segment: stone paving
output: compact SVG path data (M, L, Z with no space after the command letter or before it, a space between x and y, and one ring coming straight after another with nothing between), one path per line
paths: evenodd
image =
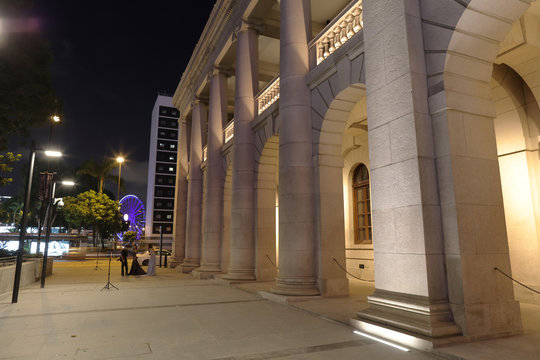
M358 306L367 306L362 296L308 301L286 306L263 299L256 291L268 289L269 283L246 284L236 288L220 285L211 280L198 280L170 269L158 268L156 277L120 277L119 263L112 261L111 283L120 289L102 290L107 281L107 261L101 260L96 271L95 261L54 262L54 276L47 278L45 289L40 289L38 283L21 290L18 304L11 304L11 293L0 295L0 359L218 359L222 360L275 359L498 359L538 359L539 332L525 335L533 335L525 353L511 353L523 337L495 340L488 346L478 343L454 347L455 352L424 353L418 351L404 352L356 335L346 323L350 311L359 311ZM372 285L351 283L352 294L361 294ZM498 357L469 357L475 353L489 355L495 345ZM503 357L512 354L518 357Z

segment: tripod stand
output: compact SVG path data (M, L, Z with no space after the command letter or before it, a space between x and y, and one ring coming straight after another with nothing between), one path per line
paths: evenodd
M102 269L99 267L99 263L98 260L99 262L100 253L100 249L98 246L96 260L96 265L94 269L95 270Z
M108 279L107 284L100 290L102 291L105 289L109 289L112 287L116 289L116 290L120 290L110 282L111 261L112 257L112 250L111 248L109 256L108 273Z

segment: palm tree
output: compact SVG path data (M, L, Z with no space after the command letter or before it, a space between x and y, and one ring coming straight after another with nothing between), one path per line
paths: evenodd
M117 181L117 177L114 175L109 175L110 171L115 168L119 164L114 160L110 159L106 159L101 163L97 163L93 160L89 160L83 163L77 172L78 175L87 175L94 178L98 180L98 187L97 189L99 194L103 193L103 189L105 180ZM120 179L120 184L123 189L123 181L124 180Z
M11 223L15 224L17 215L20 215L20 213L22 210L23 206L23 202L19 202L15 201L9 205L9 209L12 211L13 215L13 222Z

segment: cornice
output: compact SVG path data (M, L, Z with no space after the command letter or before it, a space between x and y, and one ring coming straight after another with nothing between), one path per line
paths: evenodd
M175 107L182 113L187 113L196 94L194 93L201 83L206 80L207 76L213 69L214 64L219 52L234 33L236 26L242 19L242 15L250 2L255 0L217 0L186 68L183 73L172 100Z

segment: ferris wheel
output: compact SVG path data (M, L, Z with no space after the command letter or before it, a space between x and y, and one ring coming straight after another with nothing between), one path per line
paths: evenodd
M146 216L144 204L142 202L137 196L133 195L125 195L120 201L120 211L123 217L123 220L128 222L129 226L127 231L133 231L137 233L137 240L141 237L145 223L145 218ZM120 240L122 240L124 232L117 234Z

